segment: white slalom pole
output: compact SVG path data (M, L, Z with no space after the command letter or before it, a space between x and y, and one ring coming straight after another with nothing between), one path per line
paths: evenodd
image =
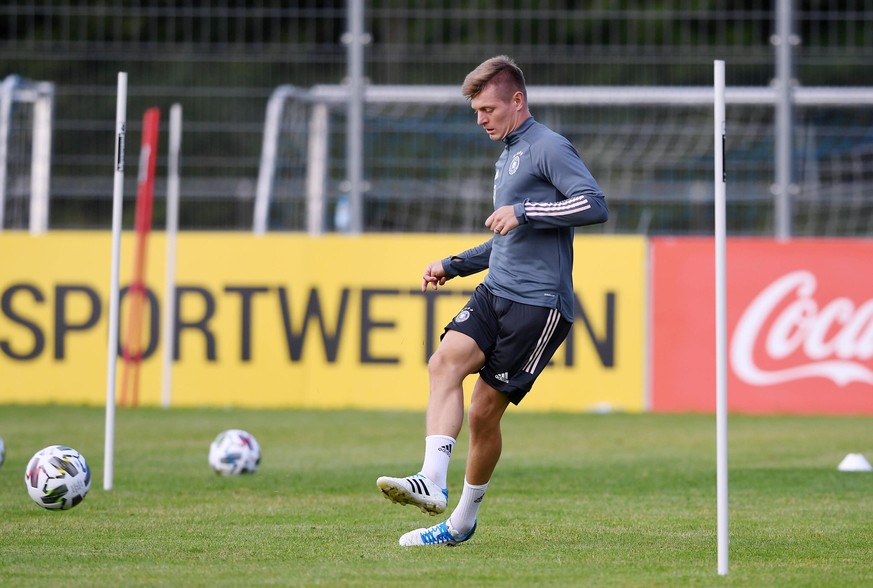
M718 575L727 575L729 543L728 522L728 458L727 435L727 359L726 282L726 187L725 154L726 125L725 120L725 62L717 59L714 63L714 142L715 234L716 342L716 416L717 454L717 499Z
M104 490L111 490L113 486L116 391L116 375L119 320L119 276L124 177L124 148L126 125L127 73L119 71L117 87L116 132L115 150L112 227L112 246L109 311L108 356L105 428L104 457Z
M182 108L180 104L173 104L170 110L167 201L166 238L166 268L165 291L162 321L163 356L162 407L169 408L172 395L172 367L175 339L173 330L175 311L175 285L176 241L178 226L179 180L179 157L181 141Z

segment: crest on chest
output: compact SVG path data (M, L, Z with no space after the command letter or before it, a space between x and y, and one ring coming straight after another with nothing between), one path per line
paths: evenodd
M514 154L510 162L508 172L509 175L514 175L518 170L521 163L521 158L525 151L519 151Z

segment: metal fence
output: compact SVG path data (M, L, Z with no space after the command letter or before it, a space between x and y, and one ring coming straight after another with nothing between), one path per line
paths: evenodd
M177 2L7 0L0 9L0 77L12 74L55 83L50 226L54 228L108 228L110 221L116 72L129 72L128 149L138 144L139 116L149 106L159 106L165 115L173 102L184 105L180 226L184 229L251 229L267 102L274 88L289 83L301 88L342 84L347 75L348 8L345 0ZM767 87L775 77L776 2L676 0L654 3L643 0L535 0L455 2L428 0L365 1L363 29L369 36L363 71L372 85L459 85L465 74L485 58L501 53L511 54L524 68L531 86L704 86L710 84L712 59L727 61L729 86ZM870 126L867 106L851 110L798 111L795 154L809 163L798 167L793 220L796 234L870 234ZM873 8L868 0L814 1L793 1L794 76L802 87L869 85L869 64L873 62ZM617 231L701 232L709 221L694 212L696 196L665 201L656 193L620 201L628 179L598 172L596 160L588 164L628 220ZM418 208L390 211L376 193L364 195L370 220L364 230L416 230L435 213L423 196ZM574 135L582 124L587 144L597 135L622 134L601 118L555 127ZM756 234L773 232L772 206L763 204L754 213ZM334 141L331 179L339 184L345 177L343 143ZM663 205L687 210L661 221L647 213ZM305 223L292 209L276 227L295 229ZM164 183L158 179L155 224L162 225ZM431 152L434 167L452 163L450 154ZM759 127L764 135L772 133L772 119L764 112ZM771 161L772 153L763 153L771 135L761 141L760 161ZM135 177L127 178L126 199L135 196ZM380 115L368 114L367 125L387 125ZM165 152L160 152L158 178L166 177ZM691 177L679 193L697 194ZM426 136L415 137L417 148L427 152ZM368 165L389 169L391 162L371 161ZM466 120L471 138L479 131ZM460 222L452 230L471 230ZM682 182L679 169L669 173ZM645 119L645 112L626 115ZM133 206L126 206L130 225Z

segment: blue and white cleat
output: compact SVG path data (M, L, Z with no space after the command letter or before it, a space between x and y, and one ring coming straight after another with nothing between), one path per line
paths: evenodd
M381 477L377 479L377 485L387 500L403 505L409 504L417 506L423 512L433 516L445 511L448 499L448 492L447 488L441 488L427 477L420 473L405 478Z
M399 540L400 546L413 546L436 545L455 546L470 539L476 531L476 523L466 535L456 535L450 527L448 520L428 528L422 528L404 534Z

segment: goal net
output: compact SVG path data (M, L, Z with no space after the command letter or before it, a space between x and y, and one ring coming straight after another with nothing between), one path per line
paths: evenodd
M713 183L712 90L704 88L575 88L551 87L529 89L533 117L570 139L608 197L610 222L591 230L647 234L710 234L713 226ZM364 231L478 232L492 209L491 195L495 162L503 149L475 125L475 116L456 88L436 87L369 87L365 105L364 188ZM791 190L793 235L873 235L873 115L869 106L873 90L858 94L858 102L804 99L795 104L795 181ZM345 112L342 87L317 87L288 99L272 125L276 135L275 159L262 158L260 202L269 201L264 216L270 230L343 230L346 191ZM775 126L774 95L768 88L728 89L726 168L728 176L728 231L736 235L774 235ZM315 108L322 108L322 123L313 124Z

